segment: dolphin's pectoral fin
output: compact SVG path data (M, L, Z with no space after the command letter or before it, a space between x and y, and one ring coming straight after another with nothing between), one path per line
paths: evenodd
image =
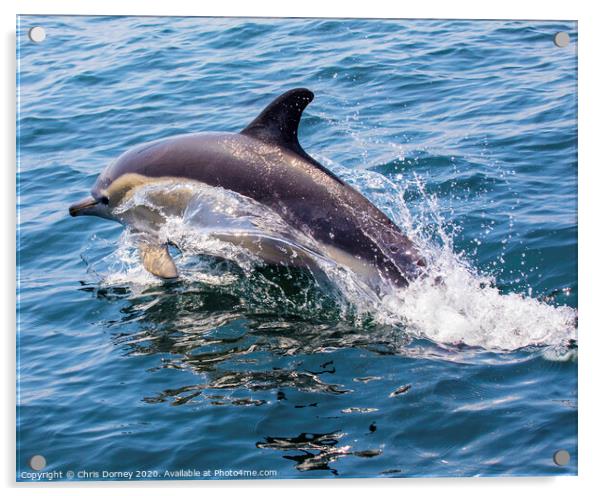
M140 255L143 265L147 271L154 275L163 279L173 279L178 277L178 272L175 264L168 250L167 244L153 244L144 242L139 245L139 249Z

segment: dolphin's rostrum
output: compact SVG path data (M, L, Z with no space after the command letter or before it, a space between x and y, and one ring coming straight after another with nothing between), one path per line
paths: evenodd
M161 220L153 217L152 211L125 212L117 208L133 195L137 189L150 183L175 183L191 181L213 187L221 187L252 199L271 209L293 228L309 234L321 247L322 254L363 275L376 274L397 286L404 286L420 274L425 263L408 237L382 212L362 195L312 158L301 147L298 140L298 128L302 113L313 98L313 92L300 88L288 91L274 100L240 133L202 133L176 136L140 145L125 152L101 173L91 191L91 197L71 206L69 211L72 216L95 215L119 221L141 234L139 248L144 267L153 274L165 279L177 277L178 271L165 244L158 241L155 228ZM180 195L167 195L159 200L175 211L182 208L187 200ZM273 258L267 249L262 255L270 262Z

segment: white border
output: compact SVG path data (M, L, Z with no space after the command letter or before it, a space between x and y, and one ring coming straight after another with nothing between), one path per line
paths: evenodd
M125 0L100 0L93 2L58 0L3 0L0 6L2 15L2 108L5 114L0 121L3 156L2 207L0 217L2 224L2 273L5 277L0 296L5 324L1 330L3 337L2 423L5 435L0 457L3 484L9 494L19 490L32 491L31 484L15 483L15 131L15 14L97 14L235 16L444 18L465 18L570 19L579 21L579 360L579 477L550 478L456 479L377 479L289 481L192 481L188 482L35 484L35 490L42 494L82 493L82 489L91 494L104 494L110 487L135 495L164 494L166 490L188 493L203 491L242 491L253 494L274 494L340 490L349 493L363 493L373 486L385 493L421 491L463 495L487 493L493 495L516 491L544 491L549 496L577 491L585 494L598 485L596 476L602 469L597 462L601 461L600 396L601 330L595 312L600 294L598 281L602 280L599 261L600 249L600 201L602 141L599 136L600 92L602 87L599 50L602 18L597 14L594 2L505 0L496 2L458 0L452 1L416 1L372 0L361 2L327 2L323 0L285 1L269 1L265 0L204 2L191 0L171 0L164 2Z

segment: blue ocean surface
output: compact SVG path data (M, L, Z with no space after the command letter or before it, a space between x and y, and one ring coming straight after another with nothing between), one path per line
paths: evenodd
M577 22L20 16L17 28L18 93L17 480L54 480L577 475ZM145 272L125 227L96 217L69 218L67 206L87 195L101 169L133 145L181 133L242 130L274 97L293 87L311 88L316 97L303 114L298 137L305 150L376 204L413 239L428 261L428 275L386 296L360 292L353 274L338 268L325 283L298 269L260 265L238 249L211 244L210 233L197 236L175 218L170 230L187 243L174 255L183 277L167 284ZM29 41L28 29L43 25L48 36L41 44ZM552 42L557 31L569 32L571 43L562 49ZM570 453L569 464L556 466L552 455L562 448ZM29 468L31 456L44 455L47 465L41 472Z

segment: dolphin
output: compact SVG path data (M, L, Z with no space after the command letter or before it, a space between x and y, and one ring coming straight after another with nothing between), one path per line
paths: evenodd
M138 145L122 154L99 175L91 191L92 196L70 206L70 216L92 215L119 221L140 234L139 250L142 263L147 271L163 279L178 278L177 267L168 250L168 243L159 239L156 233L161 221L155 210L141 208L123 212L123 205L138 189L153 183L166 184L194 183L233 191L268 207L293 228L311 237L319 246L320 255L328 257L363 276L376 275L398 287L404 287L423 272L426 264L413 242L380 210L359 192L308 155L298 143L298 129L303 111L315 96L305 87L288 91L275 99L247 126L239 133L200 133L180 135ZM270 248L264 243L250 243L241 236L240 242L248 247L258 247L259 255L270 262L284 262L288 253L282 247ZM189 198L181 192L159 194L155 200L173 213L182 213ZM237 242L233 234L228 240Z

